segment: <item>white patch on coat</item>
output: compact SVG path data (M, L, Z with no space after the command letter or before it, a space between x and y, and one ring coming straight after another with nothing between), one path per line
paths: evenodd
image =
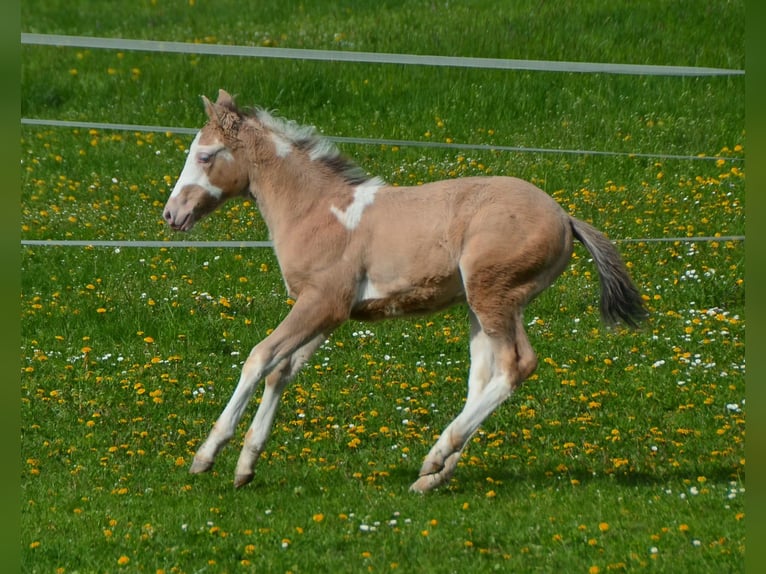
M174 197L180 194L183 188L187 186L193 185L201 187L207 191L210 195L216 198L220 198L223 192L222 189L212 184L209 179L202 165L198 160L201 156L208 155L216 155L222 159L229 161L233 160L233 154L219 142L207 145L200 145L199 141L201 132L199 132L195 137L192 143L184 166L174 187L170 197Z
M383 184L378 178L374 178L359 185L355 188L353 201L345 210L341 210L334 206L331 206L331 210L341 224L350 231L355 229L360 223L364 210L373 203L377 192Z
M357 294L356 298L357 302L380 299L383 295L377 287L372 282L369 277L365 275L365 276L359 283L357 289Z
M288 156L292 151L292 145L290 141L284 137L277 133L271 132L270 136L275 148L276 155L280 158L284 158Z

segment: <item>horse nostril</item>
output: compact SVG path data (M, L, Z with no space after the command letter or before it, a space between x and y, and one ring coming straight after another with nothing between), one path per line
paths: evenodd
M164 219L168 222L170 222L172 220L172 216L170 210L165 210L163 216L164 214Z

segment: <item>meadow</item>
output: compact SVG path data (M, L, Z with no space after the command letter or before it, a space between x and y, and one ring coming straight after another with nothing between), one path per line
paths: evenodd
M213 473L189 476L191 458L230 395L246 355L290 310L276 260L268 248L21 246L21 559L24 572L552 572L743 572L745 552L745 275L744 242L745 190L744 76L674 77L436 68L22 46L22 117L199 128L204 119L199 93L214 97L219 87L332 136L615 152L621 155L529 152L348 144L341 148L367 170L398 186L467 175L513 174L540 185L576 217L589 220L616 241L652 314L640 330L608 329L599 322L597 272L579 245L567 271L526 310L527 331L540 360L538 370L474 435L449 486L422 497L408 492L427 450L463 404L468 363L468 327L465 307L411 320L345 324L326 342L286 392L253 483L237 491L231 485L241 434L221 453ZM235 1L114 3L105 11L98 2L23 2L22 31L195 42L446 55L744 68L744 3L643 1L638 7L593 0L555 6L537 1L499 2L263 2L249 15ZM183 164L191 135L24 125L21 146L21 233L22 239L179 240L162 221L162 206ZM269 236L252 200L227 204L184 240L264 240Z

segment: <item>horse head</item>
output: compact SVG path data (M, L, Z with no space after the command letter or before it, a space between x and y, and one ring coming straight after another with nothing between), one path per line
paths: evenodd
M196 135L192 143L183 169L164 208L164 220L175 230L188 231L201 219L216 209L228 199L246 194L250 184L249 163L237 136L244 117L237 108L231 96L225 90L220 90L215 103L202 96L208 122Z

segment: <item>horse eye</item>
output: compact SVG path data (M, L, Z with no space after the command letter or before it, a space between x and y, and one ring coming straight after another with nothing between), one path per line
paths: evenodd
M206 152L199 152L197 155L197 162L205 164L210 162L213 156L214 155Z

